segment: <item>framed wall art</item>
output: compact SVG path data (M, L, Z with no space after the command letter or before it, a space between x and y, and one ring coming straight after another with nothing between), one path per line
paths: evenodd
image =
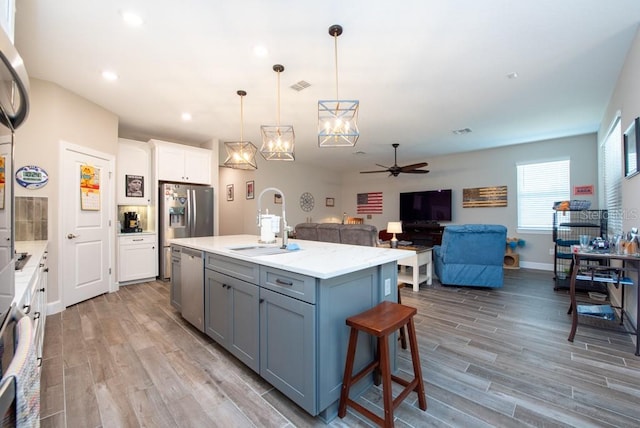
M144 177L140 175L125 175L126 187L126 197L144 197Z
M246 199L254 199L254 190L255 184L254 186L254 181L247 181L246 184Z
M226 187L226 200L229 201L233 201L234 199L234 185L232 184L228 184Z
M325 203L326 207L334 207L335 205L335 199L331 197L327 197L325 201L326 201Z
M638 159L638 151L639 153L638 145L640 141L640 119L638 116L625 132L623 137L624 141L624 146L625 178L630 178L636 175L640 170Z

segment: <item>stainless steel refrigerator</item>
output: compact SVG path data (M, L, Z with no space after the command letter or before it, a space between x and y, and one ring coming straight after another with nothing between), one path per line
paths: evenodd
M159 254L159 275L161 279L168 280L171 276L171 256L169 239L180 238L210 236L214 236L214 220L213 216L214 204L214 191L213 187L202 185L192 185L180 183L161 182L159 186L159 236L161 247Z

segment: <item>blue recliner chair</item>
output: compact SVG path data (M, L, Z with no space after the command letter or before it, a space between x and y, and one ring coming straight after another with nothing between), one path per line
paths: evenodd
M441 245L433 247L433 252L435 273L443 285L471 286L482 287L503 287L503 264L505 251L507 228L501 225L475 224L447 226L444 230Z

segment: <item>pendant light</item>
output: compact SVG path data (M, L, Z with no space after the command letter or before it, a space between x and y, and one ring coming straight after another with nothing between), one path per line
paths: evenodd
M277 121L275 126L271 125L261 125L262 143L260 152L266 160L276 160L293 161L295 158L294 154L295 136L293 126L287 125L280 125L280 73L284 71L284 66L279 64L275 64L272 69L277 73Z
M227 153L227 158L224 162L224 166L236 169L252 170L256 170L257 166L255 157L257 150L256 146L250 142L243 139L243 97L248 94L243 90L238 90L237 93L240 97L240 141L228 142L224 143Z
M318 143L319 147L354 147L360 135L357 124L359 105L359 100L340 100L338 89L338 69L337 38L342 34L343 30L340 25L332 25L329 29L329 33L334 39L335 64L336 86L336 99L332 100L318 100Z

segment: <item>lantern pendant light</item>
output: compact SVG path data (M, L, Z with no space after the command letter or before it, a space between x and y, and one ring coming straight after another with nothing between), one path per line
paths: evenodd
M272 69L277 73L277 121L275 126L271 125L261 125L262 144L260 152L266 160L277 160L292 161L296 158L294 154L295 136L293 126L287 125L280 125L280 73L284 71L284 66L279 64L275 64Z
M338 92L338 69L337 38L342 34L343 30L340 25L332 25L329 29L329 33L334 39L335 64L336 86L336 99L332 100L318 100L318 143L319 147L354 147L360 135L357 124L358 118L359 100L340 100Z
M224 163L224 166L236 169L251 170L256 170L257 166L255 156L258 148L250 142L243 139L243 97L248 94L243 90L238 90L237 93L240 97L240 141L226 142L224 143L227 153L227 157Z

